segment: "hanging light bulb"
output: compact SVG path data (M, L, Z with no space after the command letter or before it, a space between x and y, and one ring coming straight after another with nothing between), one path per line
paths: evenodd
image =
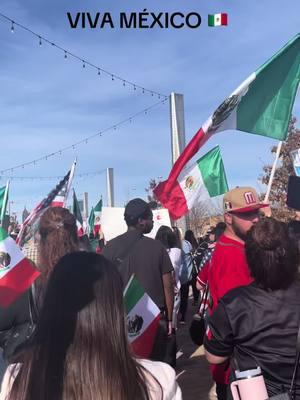
M86 61L82 60L83 64L82 67L85 68L85 62Z
M42 40L40 35L39 38L39 46L42 46Z
M114 75L111 75L112 79L113 82L114 80Z
M12 21L11 26L11 33L14 33L14 21Z
M67 59L67 51L65 49L64 54L64 58Z
M98 75L100 75L100 69L98 67Z
M125 81L123 81L123 85L125 88Z

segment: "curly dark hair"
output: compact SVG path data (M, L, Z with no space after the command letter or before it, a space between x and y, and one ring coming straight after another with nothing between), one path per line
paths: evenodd
M296 279L299 263L299 251L296 243L288 234L288 228L285 223L278 221L273 218L262 218L248 231L245 243L245 248L248 265L252 276L257 284L265 290L275 290L288 288L292 282Z

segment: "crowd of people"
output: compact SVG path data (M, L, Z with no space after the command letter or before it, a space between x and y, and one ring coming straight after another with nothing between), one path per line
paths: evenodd
M79 238L75 218L68 210L61 207L50 207L42 215L35 236L23 247L23 252L40 271L40 275L31 288L7 308L0 308L0 346L2 350L2 367L4 374L1 387L0 400L178 400L182 399L182 392L176 380L177 332L188 323L188 306L196 313L202 309L203 292L208 291L204 317L207 329L203 339L205 352L216 387L217 400L231 399L230 383L236 380L236 372L252 370L260 366L269 397L289 390L294 371L297 337L300 319L299 242L294 221L286 224L268 216L254 189L249 187L239 187L231 190L224 195L224 220L208 230L205 237L197 239L191 229L183 233L179 227L160 226L154 240L144 235L153 229L153 215L149 204L141 199L133 199L125 207L124 218L128 228L126 232L108 242L95 245L95 238ZM152 351L147 360L132 351L127 335L123 291L133 274L160 311L159 324L154 334ZM300 377L295 371L294 399L300 399Z

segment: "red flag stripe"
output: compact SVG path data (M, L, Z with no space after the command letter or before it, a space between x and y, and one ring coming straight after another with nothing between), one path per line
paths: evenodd
M137 356L144 358L148 358L150 355L152 351L160 319L160 315L158 315L151 323L145 331L133 342L131 344L133 351Z
M27 260L29 259L24 258L0 280L0 305L6 307L13 302L24 292L28 289L34 281L41 273Z
M197 132L185 148L175 163L169 175L168 181L178 180L177 179L183 169L191 158L193 157L212 135L212 133L206 134L202 126Z
M185 197L181 187L176 179L171 186L167 181L161 182L155 189L155 194L164 207L168 209L171 219L175 220L179 218L188 212L188 209Z

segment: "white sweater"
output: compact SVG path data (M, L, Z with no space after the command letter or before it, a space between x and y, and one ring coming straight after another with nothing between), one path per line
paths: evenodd
M149 391L151 400L161 400L161 390L158 390L157 385L155 381L153 381L153 377L157 379L161 386L163 393L163 400L182 400L182 395L181 390L179 386L176 381L176 377L174 369L169 366L168 364L161 362L152 361L144 359L140 359L140 363L146 370L150 372L149 376L146 375L148 382ZM10 391L14 380L18 372L18 368L14 369L15 374L12 377L12 373L15 365L10 365L7 369L2 382L0 396L0 400L7 400Z

